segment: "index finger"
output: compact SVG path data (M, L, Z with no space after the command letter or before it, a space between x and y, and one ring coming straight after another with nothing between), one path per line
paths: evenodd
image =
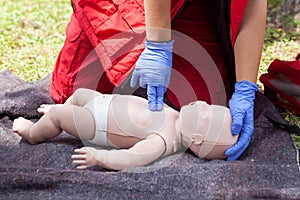
M147 90L148 102L149 110L151 111L155 111L157 110L156 105L157 101L155 100L157 99L156 86L148 85Z

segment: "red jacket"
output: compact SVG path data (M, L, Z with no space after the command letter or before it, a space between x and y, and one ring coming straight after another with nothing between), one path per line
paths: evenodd
M145 34L144 28L145 28L143 0L107 0L103 1L91 0L73 0L74 15L92 45L95 49L97 54L109 80L114 86L119 86L130 73L133 69L136 61L142 51L144 42ZM211 17L215 22L225 54L229 66L234 70L233 45L237 36L239 28L248 0L233 0L229 1L211 0L206 0ZM53 80L50 90L50 94L56 102L61 102L65 100L61 100L61 95L69 96L71 92L60 92L68 94L60 94L57 92L61 86L58 80L65 76L63 73L72 76L78 72L74 69L67 69L63 72L64 68L61 62L53 72ZM172 7L171 14L173 23L176 23L176 19L184 8L188 0L172 0ZM76 33L69 34L77 38ZM69 32L74 32L71 27ZM230 6L227 2L231 2ZM232 81L235 75L233 74Z

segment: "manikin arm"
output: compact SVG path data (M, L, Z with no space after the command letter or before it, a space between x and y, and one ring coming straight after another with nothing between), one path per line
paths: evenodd
M154 161L160 157L164 154L166 148L166 144L163 138L156 134L151 134L146 139L139 142L135 144L132 148L128 149L104 150L97 150L91 147L84 147L80 149L76 149L74 153L78 153L72 156L73 163L79 165L76 169L85 169L94 166L100 166L104 168L115 170L121 170L127 168L133 167L144 166Z

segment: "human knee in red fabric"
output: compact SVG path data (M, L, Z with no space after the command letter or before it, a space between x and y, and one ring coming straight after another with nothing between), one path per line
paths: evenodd
M52 80L50 90L50 94L53 99L56 103L62 103L78 88L87 88L97 90L104 93L110 93L113 89L113 85L109 81L102 67L98 57L93 47L84 31L82 29L78 21L73 14L71 20L67 26L66 35L66 39L63 47L57 59L55 68L52 74Z

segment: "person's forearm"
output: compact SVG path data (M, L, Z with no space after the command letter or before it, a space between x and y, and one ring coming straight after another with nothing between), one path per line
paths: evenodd
M266 22L267 4L267 0L249 0L241 25L239 33L237 37L236 42L234 48L235 53L236 73L236 81L238 82L243 80L247 80L251 82L256 83L257 79L261 56L264 41L264 37Z
M150 41L155 41L159 42L170 41L171 39L171 13L170 15L171 0L144 0L145 13L146 27L147 40Z

